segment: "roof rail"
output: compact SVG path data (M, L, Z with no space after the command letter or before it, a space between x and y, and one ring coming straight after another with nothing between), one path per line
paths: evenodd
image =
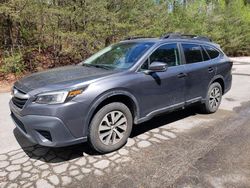
M212 41L209 37L194 35L185 34L177 33L168 33L164 35L160 38L163 39L186 39L201 40L209 42L213 42Z
M131 40L136 39L149 38L154 38L152 37L138 36L130 36L123 39L126 40Z

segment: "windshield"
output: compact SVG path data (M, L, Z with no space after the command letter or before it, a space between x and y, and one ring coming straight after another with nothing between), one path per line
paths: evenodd
M94 66L103 68L118 69L127 69L133 66L137 61L154 43L150 42L141 42L139 43L133 42L131 43L121 43L113 45L110 46L105 48L92 56L83 62L83 65L90 66Z

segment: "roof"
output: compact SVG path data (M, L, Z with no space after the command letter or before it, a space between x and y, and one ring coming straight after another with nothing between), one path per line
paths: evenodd
M126 39L120 42L150 42L159 43L171 41L176 42L192 42L205 44L209 44L214 46L219 47L219 45L213 42L212 41L210 38L203 36L194 35L190 35L175 33L169 33L171 34L167 34L159 38L147 37L132 37L124 38Z

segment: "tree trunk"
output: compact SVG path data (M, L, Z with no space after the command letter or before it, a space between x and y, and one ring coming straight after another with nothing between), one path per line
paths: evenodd
M11 48L12 50L13 46L13 24L12 20L11 20L9 15L8 15L6 20L7 32L7 38L6 42L7 48Z

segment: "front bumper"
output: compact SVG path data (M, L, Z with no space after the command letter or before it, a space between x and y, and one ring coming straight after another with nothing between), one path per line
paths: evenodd
M22 134L32 142L40 145L52 147L61 147L75 144L87 141L87 137L76 138L74 137L64 124L63 121L56 117L50 116L32 115L28 115L22 116L17 114L13 108L9 108L11 109L11 116L16 126Z

